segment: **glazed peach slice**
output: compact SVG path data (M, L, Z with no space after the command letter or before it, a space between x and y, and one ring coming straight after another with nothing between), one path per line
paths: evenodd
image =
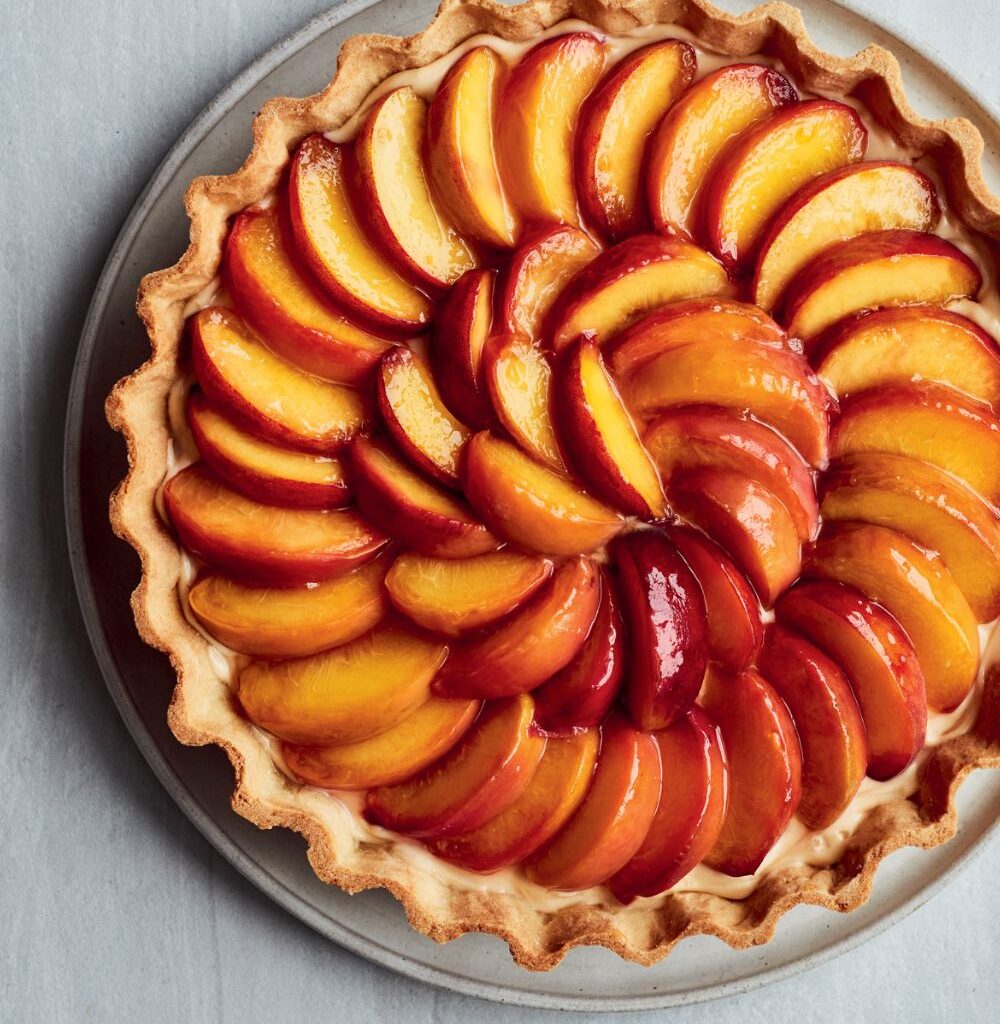
M422 771L449 751L459 742L479 713L481 706L479 701L447 700L432 696L406 717L390 728L366 739L334 745L312 746L284 742L281 746L281 754L288 771L308 784L325 788L354 791L365 790L398 783Z
M772 685L753 669L733 674L711 671L700 701L720 729L728 767L729 800L722 828L716 843L704 860L707 865L728 875L738 876L753 874L787 826L800 803L802 782L802 752L795 726L787 707Z
M782 626L770 627L757 667L783 700L791 713L802 747L802 795L797 814L809 829L825 829L838 819L853 798L866 774L868 759L865 726L850 683L838 665L809 641Z
M980 622L988 622L1000 615L1000 520L983 499L959 480L932 464L905 456L880 453L861 453L836 459L823 479L821 512L825 521L862 521L897 529L930 551L937 551Z
M791 84L777 71L759 64L734 64L710 73L690 88L666 114L647 146L645 175L647 199L654 226L661 232L689 234L695 201L713 163L731 140L781 107L794 102L798 97Z
M221 643L243 654L270 659L305 656L352 641L373 628L384 616L387 604L383 588L386 566L384 558L378 558L357 569L328 581L299 587L277 588L253 586L216 574L202 575L188 593L188 603L199 623Z
M434 200L425 171L423 151L427 121L427 102L407 85L390 92L378 100L368 112L355 144L359 204L366 212L367 220L383 249L402 272L418 284L432 289L448 287L477 263L473 252Z
M196 392L189 397L187 404L187 420L201 456L224 483L258 501L302 508L338 508L348 504L349 492L340 460L317 454L299 451L272 444L245 431Z
M482 431L470 440L465 451L463 481L469 502L489 526L521 547L555 557L565 556L592 551L602 546L623 527L623 520L617 513L578 489L569 481L524 454L514 445Z
M737 471L711 467L677 473L667 484L668 503L682 516L705 532L727 552L752 583L762 602L768 607L798 577L801 566L801 547L794 523L787 509L771 491L754 480Z
M537 232L513 254L505 276L499 303L503 326L507 333L523 335L534 340L541 340L543 323L552 306L570 280L599 254L601 247L587 234L575 227L562 225Z
M496 419L521 448L556 471L565 474L565 467L554 429L551 411L552 368L547 355L536 342L524 335L497 334L488 339L483 352L483 374Z
M825 530L805 566L808 574L854 586L872 600L884 606L902 626L914 647L924 675L928 702L934 710L949 711L959 705L969 691L978 671L980 649L976 618L950 572L904 535L886 527L864 523L842 523Z
M507 550L503 550L465 559L441 559L405 552L397 557L385 578L385 587L395 607L413 621L431 631L453 636L491 624L519 608L552 576L553 566L551 560Z
M713 169L704 189L704 229L709 249L729 266L744 269L753 257L769 220L799 189L821 175L861 160L867 148L867 130L857 113L848 105L825 98L786 105L740 135L723 153Z
M682 717L696 701L708 663L708 619L702 588L675 544L661 531L641 530L616 538L609 551L622 599L624 620L628 623L628 668L622 694L634 724L647 731L663 728Z
M905 384L916 378L949 386L989 405L995 412L1000 410L1000 352L993 338L967 318L938 306L916 305L860 313L843 321L823 337L815 350L813 362L817 372L841 398L884 385Z
M803 341L809 354L818 336L844 317L866 310L917 303L942 304L976 295L982 284L981 274L973 260L950 242L927 233L904 230L888 230L863 234L831 246L811 261L792 281L787 290L781 319L791 335Z
M382 354L391 343L355 325L315 289L298 270L289 249L290 228L282 222L277 205L266 209L248 209L236 217L227 240L223 272L236 309L278 355L308 372L332 381L355 384L366 378Z
M648 313L667 303L707 295L723 295L730 290L729 278L720 263L705 251L681 239L646 234L633 236L600 254L572 279L550 311L547 336L552 348L558 351L584 333L603 345Z
M235 313L221 307L209 307L195 314L189 321L193 360L196 376L207 396L257 433L279 443L326 454L334 453L361 429L367 418L367 410L360 393L345 386L318 379L279 359L256 337Z
M261 504L225 486L200 463L183 470L168 481L163 491L166 510L183 546L210 564L224 569L242 579L281 586L326 580L350 570L373 557L386 542L385 537L350 510L330 511L291 509Z
M657 810L645 840L631 860L607 882L619 902L628 903L640 896L654 896L677 884L705 857L716 843L726 814L728 790L727 768L719 730L701 708L695 707L669 728L654 734L663 768L662 789Z
M606 238L621 238L637 232L646 220L642 187L643 159L649 137L665 113L692 81L697 67L696 51L687 43L673 38L642 47L620 61L607 75L586 103L577 128L576 181L584 213Z
M932 231L940 214L934 186L924 174L911 165L887 161L869 161L840 168L809 183L790 198L768 225L761 241L751 288L755 303L765 310L774 310L785 289L798 272L831 245L867 232L897 229Z
M461 232L490 246L505 248L514 246L517 226L500 183L493 132L497 114L499 88L505 69L502 59L488 46L479 46L469 51L454 64L441 83L430 105L427 116L427 156L429 173L435 197Z
M590 338L582 338L564 353L555 376L554 395L555 405L560 411L560 438L570 463L595 494L623 512L644 518L662 518L666 511L662 486L657 471L641 441L602 358L599 346Z
M882 452L906 455L932 463L964 481L993 505L1000 503L1000 423L988 406L949 387L928 382L915 382L904 385L887 385L864 392L845 404L831 434L831 454L835 457L864 452Z
M468 558L496 550L500 543L464 502L418 475L384 446L367 438L359 438L351 448L349 463L359 506L366 519L380 528L403 546L423 555L444 558Z
M666 483L678 472L703 467L714 467L738 471L767 488L781 501L793 519L799 539L804 542L814 539L818 531L818 505L811 471L799 453L771 428L741 413L711 406L680 406L659 415L645 431L644 444Z
M580 890L601 884L630 861L645 839L657 808L661 782L661 768L658 747L650 735L636 730L620 715L612 713L602 726L600 751L590 786L580 806L561 830L525 863L526 874L534 883L558 890Z
M396 831L426 839L434 839L475 830L501 813L518 799L531 781L544 752L546 741L532 726L533 703L529 695L524 694L489 703L458 745L419 774L399 783L370 790L365 801L365 816L370 821Z
M558 222L578 226L579 219L573 169L575 131L581 105L600 78L606 59L606 45L589 33L574 32L541 42L526 53L511 71L502 93L501 110L497 123L497 142L501 179L516 212L526 220Z
M494 699L532 690L571 661L581 649L595 619L600 598L600 580L596 567L588 558L581 557L564 562L534 598L489 633L453 644L449 658L433 685L437 695Z
M551 737L546 740L545 750L527 787L517 800L496 816L475 830L435 840L428 844L432 852L450 862L477 872L491 872L520 863L557 833L583 800L592 777L598 750L599 734L596 729L588 729L566 737Z
M914 647L900 625L883 607L868 600L859 590L835 582L809 581L798 584L780 599L776 607L777 622L806 637L844 671L851 684L864 722L868 754L867 772L873 779L889 779L905 769L924 745L927 716L926 694L923 674Z
M458 486L458 457L470 434L469 430L449 412L440 396L431 370L422 358L408 348L396 347L384 355L376 377L376 391L379 409L387 429L404 455L419 469L447 486Z
M369 240L359 220L350 196L348 183L351 155L348 147L330 142L321 135L313 135L302 141L292 160L288 184L289 210L295 242L307 265L321 285L347 309L364 321L382 329L404 334L417 333L429 323L433 313L433 305L428 297L398 273L390 262Z
M252 722L282 739L302 744L327 744L355 742L382 733L410 715L430 698L430 682L448 654L445 645L394 627L382 626L350 643L316 655L275 663L253 662L240 672L237 691L239 702Z

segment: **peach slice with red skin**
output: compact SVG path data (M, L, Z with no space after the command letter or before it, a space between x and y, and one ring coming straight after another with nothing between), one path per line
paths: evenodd
M710 73L688 89L666 114L647 146L645 175L648 205L655 228L664 233L691 234L692 215L701 188L718 156L731 140L781 107L796 101L798 95L787 79L771 68L757 64L734 64Z
M525 862L525 869L530 881L558 890L580 890L601 884L631 860L647 836L658 804L661 782L661 767L658 747L650 734L635 730L621 715L611 714L601 727L601 744L596 767L587 793L574 814L557 834Z
M975 297L982 284L982 275L973 260L950 242L931 234L900 229L872 232L854 237L828 247L797 274L788 287L781 318L790 335L802 340L809 355L818 337L837 322L860 311L918 303L945 304L954 300Z
M522 453L517 447L486 432L473 435L465 450L463 480L469 502L491 528L521 547L554 557L568 556L596 550L622 529L624 521L617 513L578 489L574 484Z
M624 58L608 73L586 103L577 128L576 181L582 207L588 220L597 226L604 237L620 238L636 233L646 220L642 183L643 159L648 139L666 112L692 81L697 68L696 53L691 45L678 39L669 39L643 47Z
M573 169L574 141L580 107L599 79L605 66L607 47L594 34L574 32L543 41L528 51L512 69L502 91L501 106L503 113L497 120L496 137L501 179L516 213L527 221L547 221L580 226Z
M351 448L349 461L358 504L365 518L382 529L403 546L424 555L443 558L468 558L495 550L501 544L463 501L413 472L385 447L367 438L359 438Z
M799 805L802 788L802 756L799 738L787 707L772 685L754 670L746 670L737 674L710 671L701 704L720 729L728 767L729 800L722 828L716 843L704 860L707 865L730 876L752 875L785 829Z
M417 624L433 632L451 636L490 625L523 605L552 576L553 564L549 559L503 550L465 559L439 559L406 552L397 557L385 578L385 587L395 607Z
M367 795L364 813L367 820L398 832L425 839L434 839L475 830L516 802L530 782L545 750L546 740L532 727L533 703L529 695L523 694L486 704L480 716L458 745L419 774L394 785L370 790Z
M332 511L291 509L259 503L221 484L200 462L171 477L162 492L169 518L183 546L197 556L243 580L279 586L289 586L326 580L355 568L373 557L387 539L351 510Z
M716 843L724 821L728 799L728 784L726 762L719 730L701 708L695 707L670 727L654 734L663 768L662 789L657 810L645 840L631 860L608 881L608 886L619 901L626 904L640 896L655 896L680 882L709 852Z
M326 300L300 272L290 251L290 227L276 205L267 209L248 209L236 216L227 241L223 272L236 309L278 355L310 373L335 382L356 384L367 378L382 354L391 343L357 326Z
M888 611L866 598L860 591L836 582L808 581L798 584L780 599L775 609L777 622L806 637L844 671L852 686L865 728L867 748L867 774L878 780L891 778L906 768L924 745L927 716L927 705L924 678L917 655L906 633Z
M894 229L931 231L940 216L934 185L924 174L911 165L887 161L868 161L840 168L809 183L793 195L770 222L761 241L751 288L755 303L768 312L776 307L785 289L798 272L831 245L867 232Z
M401 275L383 253L370 242L359 219L350 193L349 180L353 155L349 147L331 142L321 135L311 135L300 144L291 162L288 183L289 210L293 234L299 252L316 279L330 295L354 315L376 328L401 334L417 334L431 321L434 303Z
M254 432L278 443L325 454L335 453L361 429L367 418L366 404L359 393L345 386L318 379L281 360L262 344L235 313L221 307L209 307L193 315L189 322L195 373L206 395ZM275 394L282 396L283 401L275 402Z
M708 621L702 588L676 546L660 531L642 530L616 538L608 550L616 572L625 620L630 624L627 640L628 670L622 693L633 722L644 731L664 728L684 715L695 702L703 681L708 660Z
M437 695L493 699L530 691L568 664L581 649L594 622L600 599L600 580L596 567L588 558L580 557L563 563L533 599L488 634L453 644L449 658L433 684Z
M245 431L207 401L201 393L193 393L187 401L187 421L201 456L224 483L254 499L264 503L306 508L338 508L346 505L350 496L342 465L337 459L275 445Z
M448 861L477 872L492 872L521 862L559 831L583 800L592 776L598 750L599 734L596 729L588 729L566 737L548 737L545 750L527 787L517 800L494 818L472 831L435 840L428 844L432 852Z
M802 747L802 794L797 813L808 829L825 829L839 818L855 795L866 773L868 757L865 726L849 681L837 664L806 639L780 625L770 628L757 668L783 699L791 713Z
M430 681L447 656L447 648L442 644L394 627L382 626L352 642L313 656L271 663L253 662L240 672L237 691L239 701L249 720L284 740L305 744L330 744L356 742L378 734L401 722L430 698Z
M709 249L729 267L745 269L754 255L768 222L800 188L819 176L862 159L867 148L868 133L859 115L850 106L833 100L817 99L783 106L761 122L745 131L726 149L712 169L704 190L704 229Z

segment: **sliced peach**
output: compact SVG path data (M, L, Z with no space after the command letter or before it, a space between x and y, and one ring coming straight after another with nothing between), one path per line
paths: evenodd
M532 881L552 889L579 890L601 884L630 861L645 839L657 808L661 781L659 750L651 735L634 730L622 716L612 714L601 727L601 744L596 768L586 795L574 814L558 833L526 862L526 873Z
M325 582L293 588L257 587L215 574L201 576L188 593L189 606L201 625L221 643L241 653L264 658L288 658L308 655L349 642L371 629L382 619L387 606L382 583L386 569L385 559L378 558L354 571Z
M458 486L458 458L470 434L469 429L451 414L442 400L430 369L422 358L408 348L396 347L384 355L376 379L376 391L379 408L386 426L402 452L417 467L433 478L449 486Z
M236 216L228 238L223 268L226 282L237 310L279 356L309 372L333 381L355 384L366 378L381 355L391 343L355 325L316 290L298 270L290 251L289 227L283 224L276 205L266 209L249 209Z
M350 450L350 467L360 509L369 522L382 524L381 529L405 547L424 555L443 558L468 558L495 550L501 544L476 517L465 503L412 471L385 447L366 438L358 438Z
M785 289L798 272L831 245L867 232L895 229L922 231L932 230L940 214L934 186L924 174L911 165L887 161L870 161L840 168L811 182L794 194L771 221L762 237L751 287L755 303L768 311L774 309Z
M523 605L552 575L553 563L547 559L504 550L465 559L439 559L406 552L397 557L385 578L385 586L395 607L413 621L432 631L452 636L491 624Z
M477 701L453 700L431 697L409 715L385 731L359 741L318 747L284 742L280 751L285 764L293 775L310 785L343 790L364 790L398 783L423 770L454 747L472 724L482 705Z
M608 73L585 105L577 130L576 181L584 213L606 237L621 238L637 232L646 220L642 183L643 158L649 137L665 113L692 81L697 67L697 59L693 46L680 40L668 39L643 47L624 58Z
M864 722L868 753L867 773L877 780L892 778L908 766L924 744L927 716L925 682L914 647L897 621L883 608L855 589L835 582L809 581L798 584L780 599L776 607L777 621L809 639L843 670L850 682Z
M435 681L434 690L439 695L490 699L530 691L568 664L581 649L595 619L600 598L600 579L593 563L588 558L580 557L563 563L532 600L488 634L454 644L447 662Z
M616 573L629 630L627 639L628 669L624 685L624 699L634 724L648 731L665 727L686 714L699 694L708 661L708 626L707 611L701 586L676 546L661 531L641 530L616 538L609 551Z
M631 860L607 882L618 901L628 903L639 896L654 896L676 885L708 854L718 839L726 813L728 792L727 768L719 729L700 708L694 707L672 726L655 734L663 769L662 790L657 811L645 840Z
M162 493L169 517L183 546L210 564L222 567L241 579L281 586L326 580L350 570L373 557L387 539L352 511L328 511L293 509L261 504L225 486L200 463L183 470L168 481Z
M864 523L842 523L824 531L807 564L807 573L856 587L871 599L885 606L911 639L924 674L928 702L934 710L949 711L962 702L975 680L979 664L979 637L975 616L950 572L905 536L890 528Z
M512 247L515 240L516 224L500 183L494 143L494 134L500 84L505 68L502 60L491 47L479 46L469 51L452 66L435 93L427 114L427 155L430 177L435 196L459 230L468 236L495 247Z
M730 267L748 267L770 218L803 186L827 172L861 160L866 150L868 133L860 117L851 107L833 100L816 99L782 107L763 121L745 131L721 156L704 188L704 228L709 248Z
M500 116L497 122L497 145L502 181L516 211L526 220L551 221L579 226L573 167L574 139L580 107L599 79L605 64L607 47L591 33L573 32L540 43L523 56L511 71L502 93Z
M729 803L718 840L705 859L707 865L728 875L737 876L753 874L787 826L800 801L802 782L802 756L799 738L787 707L772 685L752 669L736 674L710 672L702 698L702 705L719 726L728 765Z
M982 285L982 275L973 260L951 243L934 235L909 230L886 230L860 235L829 247L797 274L788 287L781 318L790 334L804 342L808 354L821 333L843 318L861 311L916 303L945 304L957 299L974 297Z
M706 75L683 95L665 116L648 144L645 169L647 200L654 225L660 232L690 234L693 208L700 189L717 157L731 140L781 107L795 102L797 95L792 85L777 70L758 64L733 64Z
M706 533L728 553L753 584L762 602L768 607L798 577L801 566L801 548L795 526L787 509L771 491L754 480L735 470L706 467L677 473L667 485L668 501L675 510Z
M547 739L544 753L527 787L516 801L498 815L472 831L435 840L427 845L437 856L474 871L490 872L519 863L551 838L565 823L583 800L591 780L598 751L599 734L596 729L589 729L566 737L551 737Z
M472 506L491 527L524 548L557 557L591 551L600 547L622 528L623 520L617 513L579 490L573 484L522 453L517 447L486 432L473 435L466 448L463 475L465 491Z
M301 143L292 160L288 185L289 207L294 239L305 261L322 286L349 310L365 321L383 329L404 333L417 333L428 324L433 314L433 305L428 297L400 275L386 257L372 245L361 226L350 195L348 183L351 155L348 147L330 142L323 135L312 135Z
M490 703L458 745L418 775L396 784L371 790L366 797L365 814L368 820L393 830L428 840L475 830L502 812L519 798L530 782L544 752L547 741L532 728L533 703L529 695L524 694Z
M625 655L625 634L614 586L606 570L600 572L601 595L597 613L587 638L574 658L533 693L536 706L536 720L541 728L553 732L562 732L599 725L617 697L623 679Z
M347 387L318 379L281 360L259 341L235 313L220 307L208 307L190 318L193 363L198 380L207 396L256 432L279 443L328 454L336 451L360 430L366 420L366 405L359 393Z
M380 627L352 642L317 655L276 663L254 662L240 672L237 693L242 708L253 723L281 738L295 743L326 744L355 742L382 733L410 715L430 698L430 682L447 655L446 646L393 627Z
M684 240L653 235L635 235L600 254L573 278L551 310L547 335L550 344L557 351L584 333L603 345L645 315L665 304L699 296L724 294L731 288L724 268L709 254Z

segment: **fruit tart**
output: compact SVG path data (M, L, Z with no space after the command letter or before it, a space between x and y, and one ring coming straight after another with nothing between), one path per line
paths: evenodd
M735 18L699 0L536 0L517 6L447 0L428 29L413 38L353 37L343 46L331 85L308 99L272 99L254 120L254 149L236 174L195 179L186 195L192 242L177 264L144 278L138 303L153 355L109 396L108 419L127 441L130 471L111 501L112 524L143 561L133 606L143 638L169 655L178 675L169 721L180 742L223 746L235 770L234 809L263 828L281 825L303 833L318 877L350 892L384 886L401 901L415 929L441 942L473 929L500 935L525 968L550 969L576 944L600 944L637 963L657 962L685 935L711 932L737 948L768 941L781 914L800 901L848 911L867 900L877 863L901 845L935 846L955 833L954 791L970 769L1000 764L1000 679L992 630L1000 615L1000 322L996 254L1000 207L980 176L981 136L967 121L927 122L907 105L896 60L875 45L846 60L816 50L794 8L772 3Z

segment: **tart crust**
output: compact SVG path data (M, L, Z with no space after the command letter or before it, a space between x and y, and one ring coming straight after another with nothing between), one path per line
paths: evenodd
M197 178L186 191L185 205L190 221L190 245L175 266L145 276L136 306L152 341L149 361L115 386L105 405L109 424L125 437L130 470L109 503L112 526L140 555L143 576L131 599L138 629L145 642L167 653L178 676L168 720L177 739L188 745L218 744L226 751L236 773L232 808L261 828L290 827L306 837L310 862L320 878L351 893L384 886L402 903L413 928L441 943L471 930L495 934L507 942L517 963L532 970L551 970L574 945L598 944L644 966L661 960L685 935L714 934L736 949L768 942L781 915L800 902L848 912L868 900L876 867L884 857L901 846L933 847L956 834L955 791L971 769L1000 766L1000 665L987 673L980 710L971 732L934 748L923 766L917 793L879 806L863 820L839 861L827 868L800 866L775 872L742 901L688 891L613 909L585 904L554 910L533 906L515 894L460 889L416 866L399 852L397 841L359 842L347 818L324 792L292 782L278 769L259 733L236 711L230 691L211 668L206 639L185 619L178 592L182 563L177 544L156 513L155 496L167 470L169 392L177 377L186 305L218 272L230 216L275 191L294 145L309 133L331 131L343 125L380 83L393 73L427 65L480 32L522 42L566 19L577 17L612 35L656 22L683 25L709 48L737 58L759 52L779 58L797 83L812 91L827 90L856 97L904 146L935 159L950 205L965 225L1000 244L1000 200L988 191L981 171L982 136L966 118L929 121L915 114L904 96L899 64L889 52L873 44L849 59L823 53L808 39L800 12L784 3L767 3L741 16L732 16L700 0L533 0L512 8L490 0L445 0L428 29L412 37L354 36L343 44L334 78L323 91L305 99L272 98L253 121L253 150L235 174Z

